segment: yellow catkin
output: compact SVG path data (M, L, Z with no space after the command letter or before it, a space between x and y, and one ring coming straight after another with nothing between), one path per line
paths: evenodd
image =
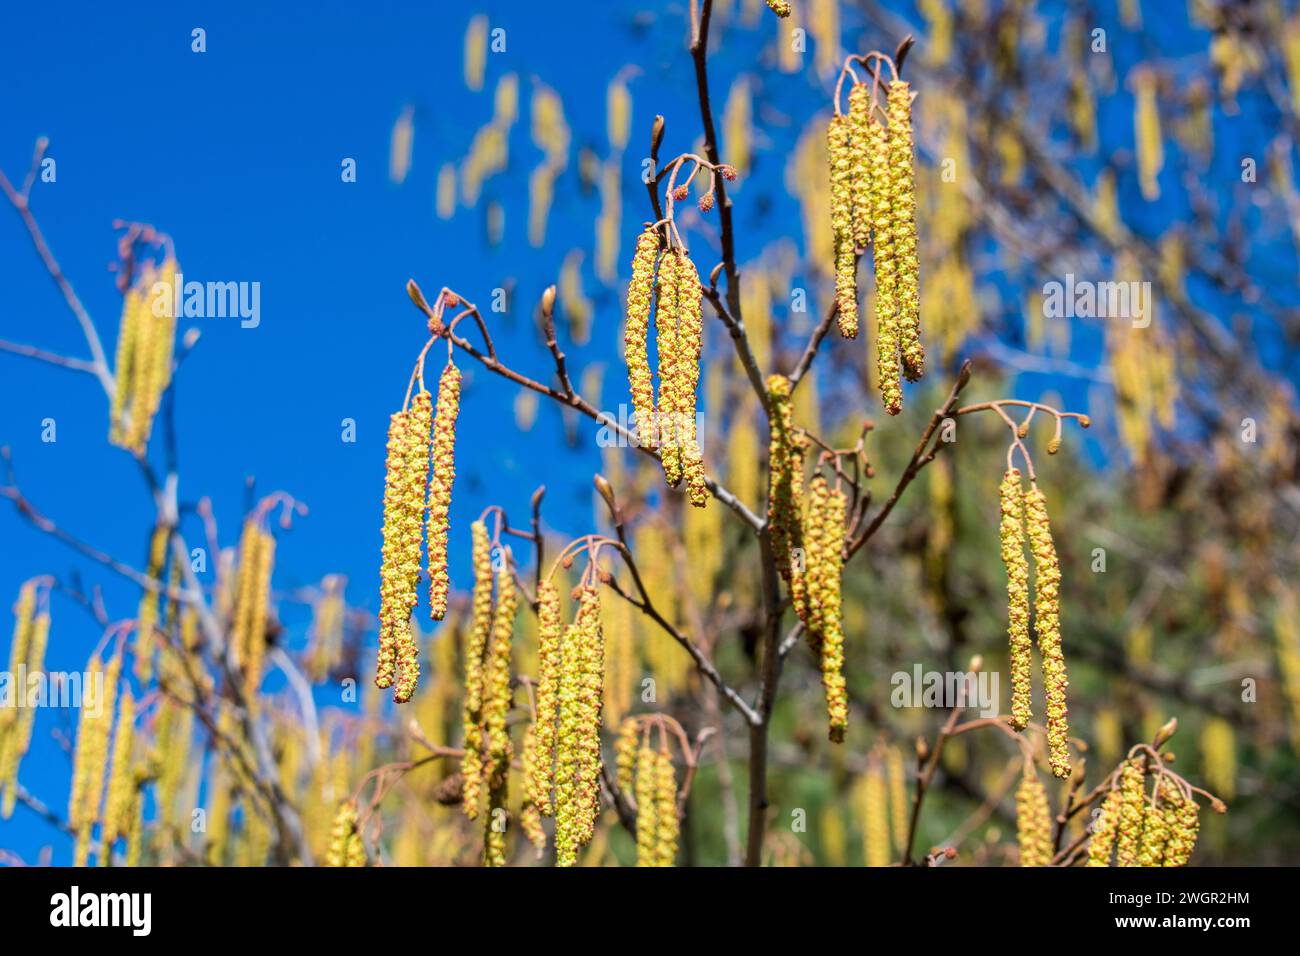
M1164 819L1168 834L1163 865L1174 867L1186 865L1196 844L1199 828L1199 806L1170 787L1166 790L1170 798L1164 806Z
M858 316L856 274L857 257L854 239L853 204L854 175L850 118L836 114L829 122L827 136L827 153L830 166L830 199L831 221L834 239L835 271L835 288L838 329L845 338L855 338L858 331Z
M1224 800L1231 801L1235 795L1236 771L1236 747L1234 731L1230 723L1222 718L1215 717L1207 720L1202 730L1200 741L1202 759L1207 786Z
M490 645L485 663L483 701L483 715L489 764L487 771L493 787L508 773L511 756L511 743L507 723L507 719L512 701L510 677L511 645L517 605L517 595L511 563L507 553L497 574L497 602L494 614Z
M488 811L485 815L482 863L484 867L502 867L506 865L506 837L508 826L508 771L490 776L491 784L489 788Z
M1009 469L1004 475L1000 488L1001 523L1000 528L1001 554L1008 577L1008 630L1012 693L1011 725L1018 729L1024 729L1031 718L1031 691L1032 645L1029 630L1029 598L1028 563L1025 551L1024 503L1019 469Z
M441 375L433 431L427 515L427 541L430 603L430 615L433 620L442 620L446 617L449 586L447 567L450 505L455 473L455 449L456 423L460 405L461 375L457 367L449 361Z
M102 676L102 695L90 706L83 705L79 719L76 745L73 761L73 777L68 816L69 827L77 834L74 856L74 866L85 866L88 857L92 828L99 818L109 757L109 734L114 713L121 662L121 655L115 655L105 668L96 654L87 666L87 674ZM92 694L95 689L92 685L85 693Z
M355 802L348 800L340 803L332 825L329 845L324 864L330 867L350 867L365 866L366 861L364 843L358 831L358 814Z
M538 769L537 724L530 725L524 736L521 758L523 773L525 795L520 817L521 826L527 838L539 852L544 849L546 842L546 834L541 822L541 813L534 796L538 788Z
M114 370L114 393L111 401L110 418L110 444L125 448L126 440L127 415L132 401L134 389L136 337L141 334L144 320L143 310L147 308L146 297L138 286L133 285L125 291L119 327Z
M246 654L244 660L245 694L251 703L260 685L265 664L266 647L266 630L275 547L275 538L269 533L262 529L258 535L255 557L256 565L247 637Z
M666 747L662 743L655 759L654 801L657 805L655 812L656 836L655 854L657 865L664 867L674 867L677 853L680 822L677 810L677 793L675 773L671 757Z
M1070 773L1068 738L1067 697L1068 679L1062 647L1059 614L1060 567L1051 532L1045 497L1035 485L1025 492L1025 515L1030 548L1035 558L1035 609L1034 622L1042 665L1046 701L1049 762L1054 776L1064 780Z
M35 587L29 583L21 589L12 651L10 674L15 682L14 694L25 694L27 683L19 678L23 666L27 676L43 673L50 626L49 611L40 611L33 616L31 612L35 604ZM0 710L0 818L9 819L15 808L19 767L30 746L36 710L25 699L21 708Z
M676 391L680 381L678 366L680 355L678 344L680 255L674 250L669 250L661 259L657 279L657 305L655 316L659 387L657 423L661 458L666 479L670 485L676 486L682 478L682 464L675 424L678 402Z
M1169 829L1165 819L1164 809L1161 804L1170 789L1163 781L1157 781L1155 788L1155 800L1145 802L1143 809L1143 826L1138 861L1139 865L1144 867L1161 866L1164 860L1166 843L1169 837Z
M158 592L146 588L139 604L137 614L136 642L134 652L136 677L146 684L152 676L152 667L158 629ZM154 581L159 581L165 564L167 547L171 529L163 523L153 528L147 562L147 576Z
M137 455L143 454L151 433L153 420L161 405L162 397L170 383L175 337L175 316L178 305L170 291L174 289L177 266L175 260L169 256L157 271L147 269L140 277L139 284L144 300L139 317L140 326L133 340L131 412L126 439L127 446ZM164 299L157 287L167 287L169 291Z
M635 786L638 811L637 820L637 867L650 867L658 865L657 843L659 834L657 815L659 806L656 796L656 783L657 755L650 746L643 744L639 750L636 765L636 777Z
M1120 796L1116 845L1116 860L1118 867L1138 866L1138 853L1143 824L1143 810L1145 795L1145 775L1142 758L1131 758L1125 762L1120 778L1119 789Z
M409 479L408 456L411 445L414 408L393 413L390 420L386 453L386 467L383 509L383 545L382 550L379 625L380 646L376 670L375 685L380 688L392 687L398 678L398 647L409 627L410 602L408 596L413 578L418 580L418 556L414 567L408 565L409 545L406 526L412 503L409 499ZM423 508L422 496L417 508Z
M1045 789L1032 764L1027 762L1016 795L1017 819L1017 835L1020 853L1020 866L1025 867L1039 867L1051 865L1052 851L1051 817Z
M478 816L483 783L482 744L482 715L483 657L492 629L492 559L487 527L479 520L472 525L472 552L475 581L473 590L471 625L464 653L465 665L463 717L464 751L461 768L463 779L463 812L472 820Z
M769 465L772 486L769 501L768 515L774 556L781 576L787 583L795 609L805 608L804 573L804 547L801 521L803 488L803 454L806 440L794 431L790 399L792 388L789 378L779 375L771 375L766 382L771 409L769 451Z
M117 729L114 737L102 831L102 840L106 847L128 832L136 787L132 767L134 735L135 701L128 689L123 691L118 712Z
M907 791L907 775L902 752L898 747L890 745L886 750L886 761L889 789L889 800L891 815L892 835L896 845L900 848L906 844L910 818Z
M551 790L554 780L554 764L556 744L556 723L559 701L561 657L560 642L562 628L560 598L557 588L548 579L538 586L538 682L536 690L536 750L535 771L527 791L529 798L542 814L548 816L554 812Z
M852 239L857 249L864 249L869 245L871 237L871 182L870 133L871 111L869 86L864 83L854 83L850 91L848 120L850 128L852 223Z
M582 644L576 620L565 629L561 644L562 655L558 688L559 716L557 728L554 801L556 861L558 866L570 866L577 862L578 842L577 770L580 756L581 739L578 698L582 675Z
M679 379L674 391L677 406L674 411L675 432L679 445L682 471L686 480L688 499L693 507L705 507L708 497L701 451L697 433L697 400L702 344L701 288L697 268L688 255L682 252L679 261L678 305L679 309L679 327L676 345L678 352L675 368Z
M1140 188L1145 201L1155 201L1160 195L1158 176L1164 164L1163 145L1157 101L1158 77L1153 70L1142 68L1134 72L1134 132Z
M582 646L582 677L579 696L581 754L578 767L578 787L579 813L577 830L580 842L584 845L593 837L595 821L599 811L599 795L601 768L600 730L602 721L604 662L604 643L600 614L600 592L596 586L588 586L582 591L578 614Z
M654 398L652 373L649 365L647 345L654 290L655 271L659 242L656 230L648 227L638 238L632 265L632 278L627 290L627 308L624 335L624 354L628 372L636 435L640 445L649 447L654 445Z
M862 783L862 808L863 834L866 865L870 867L884 867L890 865L891 853L890 832L886 781L877 760L872 757Z
M828 715L829 736L832 742L842 743L847 726L848 704L844 673L844 640L841 603L842 552L847 503L842 491L830 488L824 477L818 474L810 481L808 509L811 520L804 540L807 549L806 582L807 618L805 622L820 649L820 661Z
M412 398L403 458L402 497L403 505L399 515L398 546L400 556L401 584L398 624L394 632L396 673L393 698L396 703L407 703L416 691L420 669L416 636L412 625L411 616L418 600L421 550L426 508L426 489L429 484L433 418L432 396L423 389Z
M890 415L898 415L902 406L899 357L900 335L898 311L898 274L894 235L894 215L888 135L884 125L873 116L869 123L870 181L873 238L872 246L876 285L875 305L876 310L877 382L885 409Z
M621 723L615 745L616 769L616 782L619 789L626 797L632 797L638 755L637 751L639 740L639 721L634 717L625 717Z
M918 246L915 219L915 191L913 165L913 146L909 83L896 79L890 86L887 99L890 189L892 202L893 226L892 235L897 273L897 311L900 349L903 371L909 381L916 381L923 375L925 356L920 334L919 271Z
M1096 813L1091 825L1091 835L1089 840L1087 865L1091 867L1109 867L1118 829L1122 797L1119 789L1113 789L1108 792L1101 808Z

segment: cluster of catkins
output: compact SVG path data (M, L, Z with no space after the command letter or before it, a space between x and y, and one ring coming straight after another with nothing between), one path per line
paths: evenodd
M141 788L145 773L133 767L135 702L130 690L123 688L119 701L122 655L119 645L105 668L100 653L93 654L85 673L103 681L99 707L81 707L73 756L73 772L68 813L68 825L75 835L74 866L85 866L89 857L95 824L100 823L100 855L104 856L119 837L127 839L126 865L136 865L140 860L143 824L143 800ZM112 734L115 712L117 716L116 735Z
M1026 536L1035 561L1034 628L1041 658L1047 710L1048 759L1054 776L1064 779L1070 774L1066 689L1069 681L1062 649L1059 616L1060 568L1051 533L1044 495L1034 484L1024 489L1018 468L1006 471L1000 486L1001 523L1000 527L1001 555L1008 574L1008 628L1012 690L1011 725L1024 730L1031 718L1032 644L1030 634L1030 594Z
M914 383L923 375L925 357L921 341L919 299L919 269L915 209L910 87L907 82L894 78L887 91L886 124L878 116L868 84L853 83L847 116L836 112L828 127L831 210L835 257L837 320L840 333L848 339L858 335L857 255L871 245L876 279L876 323L878 388L888 414L897 415L903 406L899 371Z
M153 421L171 379L176 325L176 302L166 309L152 291L155 285L174 286L177 270L176 260L169 255L159 267L148 266L142 269L136 280L125 292L118 336L110 417L110 443L139 455L143 454L151 433Z
M680 826L675 772L666 737L660 727L661 737L657 747L650 745L648 728L644 732L638 717L627 717L622 721L615 747L618 788L636 810L637 865L647 867L670 867L675 864Z
M465 692L463 706L464 752L462 759L462 808L471 820L483 813L486 793L484 865L500 866L505 864L505 822L509 768L514 753L506 719L512 704L511 675L511 647L518 602L514 574L509 549L501 549L499 567L494 571L493 553L486 525L481 519L472 526L474 582L470 630L465 650Z
M1155 773L1151 796L1147 795L1146 756L1138 756L1127 759L1117 773L1099 811L1092 822L1087 866L1109 866L1113 857L1117 866L1182 866L1187 863L1194 848L1199 830L1199 806L1192 797L1191 791L1171 774Z
M340 804L333 822L325 865L331 867L365 867L367 860L364 844L358 828L358 811L354 801L348 800Z
M388 436L384 504L380 615L380 646L375 683L380 688L394 687L394 702L408 702L416 689L419 675L418 653L410 619L418 598L422 545L426 527L431 618L438 621L446 617L448 593L447 552L451 490L454 479L455 426L460 404L460 372L450 358L441 376L436 413L429 393L422 389L410 401L409 405L391 416Z
M38 589L38 582L33 580L22 584L15 609L15 625L10 652L9 672L15 695L24 694L28 685L25 675L42 673L50 625L47 593L43 598ZM9 819L16 804L18 765L30 746L35 710L29 706L0 707L0 816Z
M808 439L794 429L791 405L792 384L785 376L773 375L767 379L768 400L772 411L769 456L772 486L768 517L774 553L810 647L820 664L826 697L830 740L842 743L849 714L844 674L844 640L841 605L841 584L847 505L843 491L816 473L804 491L804 455Z
M232 647L244 679L245 698L252 703L261 682L266 652L266 627L276 541L255 514L245 520L241 536L235 585L232 627Z
M599 810L599 792L602 763L600 735L604 692L605 644L602 627L599 584L585 582L573 592L578 606L573 623L563 626L559 591L548 579L538 589L539 614L538 679L536 687L535 714L525 765L525 803L539 816L555 816L556 864L567 867L576 864L578 851L592 839ZM544 845L539 819L525 820L525 828L536 845Z
M708 497L701 451L696 433L697 397L702 341L701 289L698 272L686 249L672 246L661 252L658 229L650 225L638 238L627 296L627 315L624 352L627 365L637 439L643 446L658 447L667 482L676 487L685 477L689 501L696 507L705 507ZM657 405L647 343L653 310L658 358L658 400Z

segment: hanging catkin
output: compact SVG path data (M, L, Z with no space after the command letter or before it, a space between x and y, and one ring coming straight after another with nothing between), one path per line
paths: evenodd
M870 92L866 83L853 83L849 98L850 153L852 162L852 239L857 249L866 249L871 240L871 180L870 131L871 115Z
M621 723L615 745L616 767L616 783L621 793L630 800L634 798L633 789L638 755L637 751L639 740L639 721L634 717L628 716Z
M675 426L676 412L679 407L677 389L680 382L679 363L680 357L678 343L680 254L671 248L661 259L657 279L657 305L655 316L659 387L657 423L661 458L666 480L671 485L676 486L682 478L682 462Z
M119 707L116 732L114 737L102 831L102 840L105 847L111 845L118 837L127 835L131 821L131 814L136 793L136 785L132 768L134 736L135 701L129 689L124 689Z
M508 550L497 574L497 599L484 675L483 707L489 765L486 769L492 788L500 787L508 772L511 755L511 744L507 723L511 702L510 669L511 644L517 604L517 594Z
M562 628L559 590L548 580L543 580L538 588L538 660L539 676L536 691L536 740L535 774L527 794L542 815L553 815L553 805L551 792L554 779L554 765L556 742L556 722L559 700L561 658L560 641Z
M909 381L915 382L923 375L925 358L920 336L919 279L918 247L915 220L915 195L913 165L913 143L911 117L911 95L908 82L896 78L890 85L887 96L889 167L893 220L892 236L897 274L897 316L902 367Z
M1197 840L1199 828L1199 806L1193 801L1188 799L1171 786L1168 790L1169 801L1165 803L1163 814L1168 834L1163 865L1172 867L1183 866L1188 862Z
M1012 692L1011 725L1017 729L1024 729L1031 718L1031 688L1032 646L1029 630L1029 600L1028 563L1025 551L1024 504L1019 469L1009 469L1004 475L1000 488L1001 517L1000 534L1002 559L1008 575L1008 629Z
M838 329L845 338L855 338L858 330L858 316L856 278L856 252L854 239L853 204L854 175L850 120L848 116L836 115L830 120L827 137L827 152L831 170L830 203L831 221L834 239L835 267L835 288Z
M591 840L598 811L601 763L600 729L602 722L604 664L604 643L600 617L600 591L595 585L583 588L578 611L581 639L582 678L579 691L580 735L581 748L578 769L578 805L577 832L580 843L584 845Z
M876 279L876 333L878 386L885 409L890 415L898 415L902 406L899 359L900 332L898 319L896 250L894 244L894 219L891 170L888 136L884 126L874 115L869 122L870 184L873 260Z
M24 667L28 676L42 673L50 626L49 610L36 611L36 587L32 581L23 585L15 612L15 626L10 663L10 673L16 682ZM19 708L0 708L0 817L8 819L12 816L16 801L18 772L21 761L30 747L35 711L30 705Z
M1054 776L1064 780L1070 773L1066 690L1069 684L1062 648L1059 617L1060 566L1051 533L1045 498L1037 486L1032 486L1025 492L1025 509L1030 548L1034 555L1036 567L1035 584L1035 627L1042 666L1046 700L1049 759Z
M492 561L487 527L481 520L472 525L472 556L475 579L473 591L471 624L464 653L465 667L463 717L464 747L461 769L463 781L462 809L468 818L474 819L478 816L483 782L482 743L482 715L483 657L492 628L493 607L492 602Z
M666 744L662 742L655 758L654 800L656 804L655 815L656 838L655 843L655 856L658 867L674 867L677 851L680 821L678 817L676 780L672 760Z
M1020 853L1020 866L1025 867L1041 867L1051 865L1052 853L1051 815L1045 790L1031 762L1027 760L1016 795L1017 819L1017 835Z
M649 365L647 344L655 283L655 268L659 246L657 231L652 227L647 227L638 238L632 265L632 278L627 291L627 309L624 336L624 355L628 370L635 428L638 442L645 447L653 447L655 431L654 399L652 373Z
M330 840L325 865L331 867L364 867L366 863L364 844L358 830L358 817L356 804L350 799L340 804L331 827Z
M637 810L637 867L652 867L658 865L657 845L659 830L657 817L659 806L656 796L656 780L657 758L654 750L647 744L642 743L637 754L635 784Z
M73 776L68 815L68 825L76 834L74 853L74 866L85 866L88 859L92 829L100 814L109 754L109 735L114 714L121 663L121 654L115 654L105 668L97 653L87 666L87 674L102 680L102 689L98 707L83 706L79 718L76 745L73 758Z
M428 489L427 534L430 610L432 620L442 620L446 617L449 586L447 567L450 505L455 473L455 448L456 424L460 405L461 375L455 364L449 361L441 374L432 436L431 469Z
M1119 788L1114 788L1109 791L1099 811L1097 811L1091 824L1091 835L1089 841L1087 865L1091 867L1104 867L1109 866L1118 830L1122 797Z
M804 544L802 538L803 453L806 439L794 432L791 405L792 386L788 378L780 375L771 375L766 382L771 409L769 453L771 484L768 513L774 557L779 571L789 588L795 609L805 607L804 576Z
M406 499L405 459L411 414L403 409L391 415L387 443L385 489L383 503L383 539L381 573L381 593L379 633L380 642L375 681L377 687L384 689L393 686L397 675L397 631L406 624L401 619L404 587L407 583L407 572L402 566L402 552L404 544L400 537L403 511L410 506ZM239 589L242 593L244 569L241 564Z
M575 865L580 844L578 837L578 767L580 759L582 730L578 703L582 676L582 644L579 621L574 621L565 629L561 643L562 654L558 689L559 715L556 744L554 803L556 860L558 867Z
M1165 848L1169 835L1169 831L1161 802L1165 799L1167 787L1164 781L1158 778L1154 788L1153 799L1144 802L1142 835L1138 858L1139 865L1146 867L1163 865Z
M697 268L685 251L680 254L678 270L679 316L676 369L679 380L674 389L677 405L674 411L674 432L678 440L681 466L687 485L688 499L693 507L705 507L708 497L701 452L697 432L697 396L702 346L701 288Z
M847 502L842 491L830 488L825 478L819 474L810 481L808 501L808 526L804 536L807 550L806 577L807 614L804 621L814 647L818 648L828 715L829 736L832 742L842 743L847 726L848 710L847 691L843 673L844 659L844 638L842 626L841 599L842 552Z
M1145 783L1143 758L1131 758L1125 762L1121 773L1119 787L1120 796L1116 846L1116 865L1123 867L1138 866L1138 849L1142 830Z

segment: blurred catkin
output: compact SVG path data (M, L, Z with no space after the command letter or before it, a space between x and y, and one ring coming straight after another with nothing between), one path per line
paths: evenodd
M1009 469L1004 475L1000 488L1001 521L1000 526L1001 554L1008 577L1008 629L1012 690L1011 725L1023 731L1031 718L1031 692L1032 646L1029 630L1029 598L1028 563L1025 551L1025 516L1020 473L1018 469Z

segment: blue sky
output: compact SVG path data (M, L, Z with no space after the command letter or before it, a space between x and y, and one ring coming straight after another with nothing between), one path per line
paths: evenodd
M54 2L8 9L0 43L0 163L11 179L22 178L36 136L49 136L58 182L34 187L33 205L47 238L112 351L120 305L112 274L117 218L151 223L172 235L187 278L261 283L261 325L247 330L231 319L195 319L203 337L182 370L177 396L183 501L212 497L226 546L235 543L247 477L255 475L258 491L288 490L312 509L281 542L275 587L285 591L338 571L349 576L349 601L375 608L385 431L425 332L402 287L412 275L431 293L447 282L484 305L498 286L515 289L508 315L491 317L502 356L525 373L545 377L550 361L532 330L532 307L570 249L590 249L598 200L576 189L577 149L586 143L605 152L605 88L621 67L634 60L632 143L624 168L622 264L647 208L638 174L641 147L655 112L668 116L668 155L689 148L698 132L683 2L574 4L492 3L243 4ZM92 378L0 354L0 443L11 446L21 486L39 509L97 547L142 566L153 512L131 457L107 446L104 398ZM551 524L583 531L590 511L589 475L599 467L594 424L583 421L575 448L564 446L560 416L545 406L529 434L514 428L514 389L461 361L467 377L460 423L452 544L454 582L463 586L469 521L492 502L523 517L533 488L546 483ZM485 242L481 205L442 223L433 212L437 168L464 155L474 131L491 116L494 82L507 71L519 74L521 99L509 170L485 188L507 210L504 240L496 249ZM78 356L86 352L75 323L35 257L17 216L0 208L0 337ZM775 209L755 209L743 185L735 216L749 257L773 236L798 230L797 205L780 187L789 140L827 101L816 80L777 77L764 87L759 124L775 120L753 175L777 197ZM7 635L19 582L33 574L81 572L87 586L103 586L112 619L134 615L135 590L27 526L6 506L0 510L0 627ZM541 154L528 140L528 100L533 76L558 89L575 142L542 250L526 242L527 176ZM587 269L586 288L597 308L591 344L567 349L572 364L607 361L605 408L622 399L616 344L621 289L602 289ZM67 714L42 712L22 782L61 813L67 800L67 763L50 739ZM74 670L83 665L99 633L85 613L56 596L49 669ZM465 90L461 59L465 24L475 10L506 30L507 51L489 56L483 92ZM733 32L711 70L719 105L737 72L751 68L772 29L764 18L758 29ZM42 844L57 843L56 862L68 852L56 832L20 808L12 822L0 822L0 843L33 861ZM389 133L407 103L417 107L412 170L400 188L387 180ZM1124 99L1105 123L1126 126L1132 110ZM357 182L341 182L340 163L355 158ZM206 30L206 53L191 52L193 28ZM345 417L357 421L356 443L340 440ZM46 418L57 422L57 442L40 440ZM858 23L845 11L846 42Z

